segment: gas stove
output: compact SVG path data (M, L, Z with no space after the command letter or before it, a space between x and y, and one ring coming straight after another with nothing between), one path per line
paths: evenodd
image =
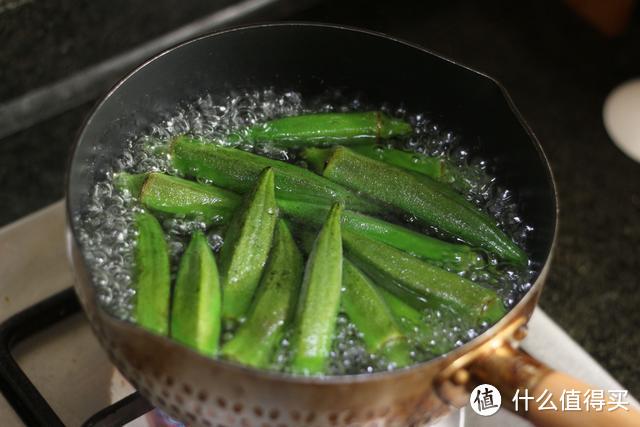
M0 341L0 388L5 396L0 398L0 420L3 427L26 425L72 425L101 426L128 425L142 427L181 425L150 406L115 369L93 335L81 311L72 288L73 274L68 263L65 236L64 205L61 201L0 229ZM604 389L623 389L619 384L543 312L539 308L531 319L528 335L523 344L525 350L546 363ZM467 408L454 411L438 423L438 427L471 426L505 426L524 427L530 424L503 410L490 417L480 417Z

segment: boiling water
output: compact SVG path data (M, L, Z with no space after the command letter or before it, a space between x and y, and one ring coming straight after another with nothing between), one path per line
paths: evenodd
M414 126L414 132L402 148L433 156L442 156L460 168L462 177L468 184L467 199L494 217L500 226L522 247L531 229L519 216L510 191L498 185L488 171L489 163L468 151L460 134L440 127L428 114L409 114L401 107L395 108L385 105L364 105L357 99L347 99L338 92L331 92L311 100L305 100L296 92L278 92L270 90L234 93L218 98L208 95L178 107L163 120L151 126L145 134L128 141L127 148L93 189L86 209L76 217L79 237L100 303L111 315L134 322L132 306L135 290L133 286L133 251L136 239L133 216L144 209L126 192L117 191L113 184L113 174L122 171L137 173L152 171L174 173L166 155L155 149L164 146L174 136L186 134L213 140L223 144L228 133L253 124L276 118L312 112L345 112L377 109L408 120ZM347 374L393 369L392 365L366 351L359 330L343 315L339 315L329 374ZM459 346L478 335L488 324L469 325L447 312L432 311L424 314L426 321L435 326L429 336L417 333L410 338L414 348L413 358L417 361L427 360L437 355L436 348ZM486 255L488 267L461 273L471 280L488 284L501 295L507 307L512 307L529 288L533 272L529 270L519 271L499 264L493 256ZM172 217L160 217L170 250L173 279L181 255L193 231L199 229L205 231L212 250L217 251L223 243L222 231L216 227L208 229L201 222ZM295 152L274 148L267 144L258 147L246 146L240 147L269 157L302 165ZM289 336L285 336L274 358L273 369L283 370L289 358ZM405 225L419 229L413 218L405 218ZM438 235L437 230L422 227L421 232ZM228 330L223 335L224 342L232 337L234 331Z

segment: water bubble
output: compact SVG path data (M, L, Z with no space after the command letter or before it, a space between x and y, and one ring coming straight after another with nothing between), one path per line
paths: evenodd
M133 224L134 215L145 210L131 194L118 191L111 183L116 172L142 173L152 171L176 174L166 149L173 136L185 133L208 144L230 145L271 158L306 166L295 150L280 149L270 144L257 144L225 138L231 132L246 133L245 128L271 119L296 115L307 112L362 111L379 109L397 117L405 117L415 128L411 137L378 145L375 150L381 155L389 148L398 148L416 153L411 160L418 166L422 155L443 157L455 173L455 183L459 184L464 197L479 209L493 216L498 224L519 244L523 244L534 230L519 213L516 196L488 173L492 164L469 148L462 133L442 126L436 117L427 112L412 115L405 106L368 104L363 98L347 96L339 90L331 90L313 99L305 99L297 91L279 91L268 88L263 90L237 91L224 95L204 94L192 101L180 104L146 129L145 133L124 142L125 149L93 187L87 204L79 215L74 215L74 222L80 225L78 234L100 303L113 315L123 319L133 320L132 310L135 293L133 264L137 233ZM426 360L438 354L442 349L461 345L484 331L489 325L482 323L478 325L469 324L450 311L425 310L423 320L433 326L428 334L405 319L400 320L413 332L409 340L413 348L411 356L414 360ZM345 315L339 315L328 373L337 375L395 369L394 364L367 352L363 334ZM510 308L530 289L533 270L520 271L504 265L493 254L482 254L486 267L479 266L467 272L458 272L455 264L436 263L441 267L495 290ZM204 230L211 249L218 252L223 244L222 229L204 224L202 218L160 217L167 239L174 278L179 260L194 231ZM289 331L277 348L272 369L284 370L291 357L291 336ZM440 238L453 239L434 227L425 227L416 217L402 218L404 225ZM230 340L235 330L228 324L222 341ZM216 185L212 180L198 177L197 182L208 185ZM223 218L208 218L209 223L218 224ZM390 220L398 222L398 218L390 215Z

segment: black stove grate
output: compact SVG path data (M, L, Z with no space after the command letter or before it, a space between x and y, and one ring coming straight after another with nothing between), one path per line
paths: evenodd
M43 426L50 427L65 425L13 358L12 350L18 343L80 311L80 306L73 288L68 288L12 316L0 325L0 390L24 423L29 426ZM136 392L107 407L90 417L82 426L104 426L123 425L150 411L153 407L141 396Z

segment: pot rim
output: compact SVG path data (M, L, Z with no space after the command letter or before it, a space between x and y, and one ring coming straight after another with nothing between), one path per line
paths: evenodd
M535 134L526 122L503 85L493 77L417 44L379 32L346 25L303 21L287 21L245 25L211 32L180 43L150 58L124 76L104 95L94 105L81 126L72 145L66 170L65 189L68 195L71 182L71 172L78 147L86 129L94 118L95 114L110 97L130 78L149 64L164 56L182 47L201 40L230 33L257 30L264 28L299 27L312 27L351 32L384 39L413 48L476 74L490 81L498 87L509 108L527 134L536 151L545 170L549 186L553 193L554 214L553 235L544 261L536 273L536 278L531 287L518 303L496 323L476 337L459 347L432 359L389 371L344 375L322 376L302 376L289 373L256 369L231 361L203 356L198 352L191 350L194 356L204 358L210 363L241 370L246 374L259 378L303 384L328 385L344 385L374 381L379 381L424 370L446 359L454 360L493 338L496 334L505 328L519 316L521 309L540 293L544 284L544 274L549 268L557 240L559 212L557 188L549 162ZM65 196L65 208L67 219L67 241L78 251L83 263L84 259L77 236L77 231L73 225L71 207L69 198ZM96 303L99 313L112 321L135 327L137 326L109 315L100 305ZM182 345L166 337L161 337L175 345ZM74 272L77 277L77 267L73 264ZM88 283L93 295L94 288Z

